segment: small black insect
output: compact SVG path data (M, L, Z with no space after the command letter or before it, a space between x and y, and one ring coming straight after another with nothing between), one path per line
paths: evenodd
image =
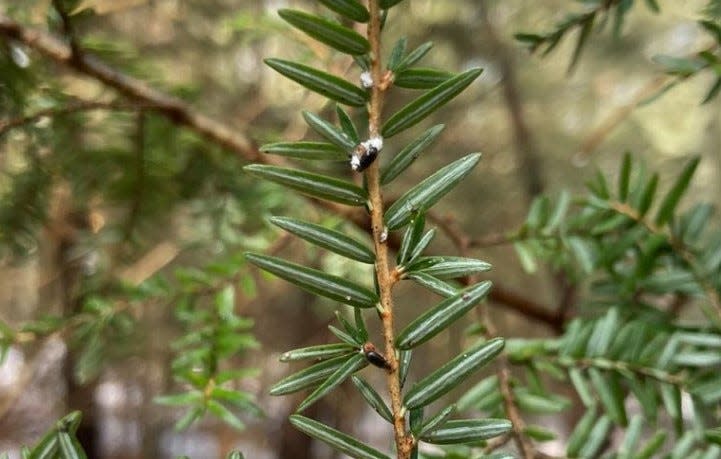
M375 346L372 343L368 342L363 345L362 350L368 362L373 365L377 367L389 370L391 369L390 364L382 354L376 350Z
M363 153L358 153L359 148L357 148L353 155L351 159L351 168L357 172L361 172L368 168L373 162L377 158L378 150L373 147L367 149L363 148Z
M383 141L381 137L374 137L359 144L352 153L350 163L351 169L357 172L361 172L368 168L375 160L382 147Z

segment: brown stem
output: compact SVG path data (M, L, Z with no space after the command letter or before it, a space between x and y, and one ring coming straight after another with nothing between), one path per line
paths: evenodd
M530 438L525 435L525 422L516 403L511 384L510 363L507 356L504 352L496 360L497 367L496 374L498 378L500 390L504 405L505 412L512 424L511 437L515 442L524 459L535 459L536 451ZM484 326L484 337L488 339L497 336L497 331L491 318L487 307L476 307L475 312ZM468 256L470 237L459 237L453 239L459 253L463 256ZM470 285L478 281L477 275L471 275L464 278L464 283Z
M409 459L413 446L413 440L406 432L405 414L402 403L398 363L394 341L392 286L393 278L389 264L387 232L383 220L383 200L380 183L379 161L375 161L366 171L366 178L369 196L372 233L376 255L376 273L380 295L380 317L382 322L385 347L385 354L388 364L387 382L391 400L391 407L393 415L394 435L398 459ZM380 53L380 12L378 0L369 0L370 19L367 34L371 47L371 74L374 82L369 107L369 136L374 137L379 135L380 123L384 94L384 89L380 84L382 73Z
M530 438L526 436L525 431L526 425L518 407L512 390L510 378L510 363L506 354L504 353L497 358L497 369L496 374L498 378L500 390L504 405L505 412L512 424L511 435L521 453L522 459L534 459L536 456L536 451ZM479 314L486 330L484 335L488 338L497 337L497 332L493 323L489 316L487 307L482 309L476 308L476 310Z

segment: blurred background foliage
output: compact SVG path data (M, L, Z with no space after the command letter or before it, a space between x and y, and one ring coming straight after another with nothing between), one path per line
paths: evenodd
M165 0L0 0L0 286L0 451L18 452L21 444L34 444L56 420L74 409L84 412L77 436L93 457L219 457L236 448L253 458L331 458L335 454L291 429L286 419L300 399L270 397L266 389L288 371L277 360L285 349L329 341L333 312L315 298L250 268L238 254L248 250L282 253L353 279L369 276L341 258L283 236L266 221L271 214L298 216L361 233L346 217L241 173L241 167L257 158L257 144L307 135L300 110L330 111L323 99L288 82L261 64L264 57L275 56L319 64L357 80L348 57L334 55L282 23L274 11L283 6L320 9L311 1ZM606 2L541 1L537 2L409 0L396 7L384 40L387 50L402 35L412 48L430 39L435 45L427 66L462 70L481 65L485 73L461 96L426 122L447 124L437 143L392 187L391 199L438 167L471 151L484 152L479 168L445 200L429 222L443 229L432 246L451 254L460 247L493 264L494 293L489 310L503 337L532 339L556 337L586 307L585 279L600 266L588 240L560 241L571 253L565 260L552 242L519 244L514 236L548 232L551 204L577 194L589 180L599 187L596 169L612 183L623 173L624 152L633 151L633 166L659 172L659 190L668 190L691 158L700 158L680 213L698 202L721 205L721 113L714 90L719 84L717 1L658 2L617 2L622 13L598 13L593 22L610 21L603 30L583 31L590 10ZM385 446L385 433L352 390L342 389L311 408L313 417ZM472 321L470 317L427 353L416 369L426 373L460 351ZM400 321L416 316L419 305L434 301L432 296L402 285L398 290ZM654 292L680 321L703 321L700 311L662 289ZM584 414L581 403L544 423L563 440ZM410 91L397 90L388 101L388 114L410 99ZM42 52L44 42L17 30L52 36L56 47ZM619 319L604 309L597 320L610 327ZM562 27L568 28L551 52L540 57ZM540 446L550 454L563 454L558 442ZM385 151L397 151L409 137L401 135ZM56 52L76 48L92 61ZM512 356L523 369L522 342ZM551 195L549 202L530 204L541 192ZM636 285L623 285L630 302ZM551 356L563 365L575 356ZM709 226L718 225L718 216L709 212ZM327 167L337 173L346 167L331 163ZM96 61L113 72L97 72ZM576 228L595 224L590 216ZM580 323L563 338L571 341Z

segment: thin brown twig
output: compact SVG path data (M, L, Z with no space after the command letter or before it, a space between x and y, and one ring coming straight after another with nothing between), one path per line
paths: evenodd
M26 27L0 13L0 35L19 41L54 61L85 75L89 76L114 89L132 100L152 105L177 124L189 128L217 144L237 153L247 159L254 160L258 158L257 148L244 134L195 111L184 101L152 88L142 81L120 72L87 53L74 54L68 44L42 31Z
M519 88L517 82L513 57L503 42L499 39L493 23L490 19L486 1L480 1L478 9L488 43L494 51L502 76L501 84L512 128L515 147L515 154L522 165L521 172L523 176L527 199L529 203L544 190L545 186L542 170L542 162L538 152L538 148L525 117ZM575 304L576 296L576 287L574 283L570 282L565 272L561 270L552 272L552 279L559 301L558 314L561 325L565 322ZM490 242L500 244L504 243L502 238Z
M495 284L490 296L491 301L506 305L525 316L546 324L556 332L560 332L565 322L565 317L558 312L551 311L539 303L521 297L501 285ZM471 248L479 248L512 243L516 240L514 237L500 233L493 233L478 239L473 239L463 231L452 216L440 216L430 211L427 215L429 220L435 223L451 241L459 251L467 256Z
M506 354L503 353L497 357L497 369L496 373L499 381L499 387L503 401L505 412L512 424L511 435L524 459L534 459L536 456L536 451L530 438L526 436L525 432L526 424L516 403L515 397L512 391L511 385L510 363ZM485 329L485 337L490 338L497 336L497 331L493 322L489 316L487 308L476 308L477 313L479 313L483 322Z
M512 439L512 436L508 434L503 435L495 438L489 441L483 449L483 454L487 455L504 446Z
M141 110L161 109L163 107L156 105L133 103L122 103L114 101L89 101L82 100L75 101L60 107L55 107L39 110L31 114L25 116L4 120L0 120L0 136L12 129L28 125L39 121L45 118L52 118L82 112L98 110L135 112Z
M667 84L671 77L667 75L661 75L651 80L636 93L627 104L622 106L615 110L587 135L581 144L578 151L575 155L576 161L586 161L590 155L594 153L608 136L645 100L664 88Z
M487 6L487 0L481 0L478 4L478 13L480 17L484 34L489 48L493 50L502 77L501 86L509 117L510 125L513 130L513 137L515 154L521 166L520 171L523 177L523 185L526 191L525 195L529 205L533 198L541 193L544 188L544 181L542 171L542 166L532 134L525 117L519 89L516 80L516 74L512 57L505 45L498 37L493 24L489 17Z
M366 171L371 219L371 226L376 258L375 266L380 298L379 314L382 322L385 347L385 354L388 364L387 381L391 402L396 450L398 459L409 459L414 445L413 437L406 433L406 423L401 392L399 366L396 355L394 331L394 317L392 293L393 280L389 264L388 247L388 233L383 221L384 204L381 190L379 161L375 161ZM368 130L371 138L379 136L382 108L384 100L384 89L380 84L382 78L380 12L378 0L369 0L370 19L367 31L367 35L371 48L371 74L374 82L369 107L369 123Z
M502 353L496 360L497 369L496 374L498 378L500 392L503 400L505 411L512 425L510 436L515 442L524 459L535 459L536 451L530 439L525 434L525 422L516 403L511 386L510 363L506 354ZM476 307L475 311L484 327L484 336L488 339L495 338L498 334L487 307ZM469 256L468 238L457 229L459 236L455 239L458 252L463 256ZM463 280L468 286L478 281L478 275L470 275Z

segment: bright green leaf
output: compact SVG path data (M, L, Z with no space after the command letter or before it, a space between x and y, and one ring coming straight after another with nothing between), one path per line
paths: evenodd
M42 436L43 437L32 450L29 455L29 459L56 459L59 446L58 438L54 430Z
M651 439L638 454L634 456L634 459L649 459L664 445L667 434L664 432L660 431L655 433Z
M369 12L362 4L355 0L317 0L329 9L349 19L363 23L367 22L370 18Z
M482 342L459 355L432 373L416 383L406 394L404 398L405 404L409 409L425 406L436 400L449 391L455 388L471 374L490 362L501 352L504 346L504 340L500 338L495 338L486 342Z
M238 430L245 430L245 424L231 411L222 404L215 400L207 400L207 410L221 420L230 426Z
M457 294L458 290L455 286L422 272L411 273L406 276L409 279L414 281L420 285L444 297L449 297Z
M483 261L471 258L448 256L433 256L431 257L421 257L407 267L407 272L412 273L418 272L433 276L440 279L451 279L488 271L491 269L491 265Z
M414 216L410 224L406 230L402 239L400 247L398 251L396 260L397 264L401 265L409 259L410 254L417 245L421 238L425 224L425 215L421 213Z
M410 255L408 256L407 263L411 263L421 255L432 241L436 233L436 229L429 229L420 239L415 247L411 251Z
M348 112L339 105L336 104L336 111L339 122L341 129L345 135L349 138L356 144L360 143L360 140L358 132Z
M397 41L393 47L391 52L388 58L387 67L390 70L394 72L396 71L398 66L403 58L407 45L407 37L401 37Z
M635 450L642 431L644 420L642 416L638 415L634 415L630 421L624 437L624 439L618 450L618 454L617 459L630 459L632 454Z
M696 157L687 164L684 168L671 189L668 192L660 204L655 220L655 224L660 226L666 223L671 219L676 208L681 198L688 188L688 187L701 158Z
M537 269L537 263L529 242L525 241L516 241L513 245L522 267L525 272L530 273L535 273Z
M336 450L346 454L351 457L357 459L389 459L386 455L366 445L362 442L350 436L319 422L296 414L289 417L290 422L297 428L308 435L321 441L327 444Z
M617 375L612 373L604 375L598 368L590 368L588 371L592 385L593 385L606 412L613 421L622 426L626 426L627 422L626 412L624 404L625 394L619 383Z
M545 414L558 413L568 408L571 404L569 400L563 397L556 395L549 395L545 396L533 393L523 388L518 388L514 390L514 396L520 408L525 412L540 414Z
M382 170L381 177L381 184L385 185L389 183L393 180L413 163L418 156L427 148L435 142L444 129L446 125L440 124L432 127L427 130L420 136L411 142L393 157L388 165Z
M346 152L346 158L348 157L349 153L355 149L356 143L350 136L341 129L317 115L308 111L303 111L302 114L307 124L317 133L341 149Z
M596 420L597 414L595 405L589 407L576 425L569 438L567 444L566 455L570 458L579 457L579 453L586 442L588 438Z
M528 425L524 430L524 434L536 441L541 442L553 441L557 438L557 434L554 432L543 427L536 425Z
M672 360L676 365L691 367L708 368L716 366L721 362L721 354L718 350L710 351L692 351L683 351L675 354Z
M177 431L182 431L188 427L205 413L205 406L196 406L191 409L182 417L175 423L174 428Z
M435 69L425 68L407 68L396 73L394 80L394 85L400 87L410 89L431 89L448 80L455 75L449 72Z
M253 264L287 281L295 284L308 291L352 306L369 308L374 307L379 300L375 293L344 278L286 261L280 258L246 252L245 257Z
M341 330L329 324L328 328L335 336L345 343L355 347L360 347L363 343L360 342L355 335L347 332L348 331Z
M356 353L349 358L332 374L299 405L296 411L299 412L304 410L329 393L354 373L369 364L364 355L360 353Z
M332 344L326 344L301 348L285 352L280 357L280 361L285 362L303 360L323 360L341 355L348 354L352 352L359 351L355 347L345 343L334 343Z
M353 206L363 206L367 200L367 194L365 190L349 182L331 177L290 168L265 165L254 164L242 168L247 172L258 177L277 183L311 196Z
M595 400L588 385L588 383L583 375L582 370L575 368L571 368L569 371L569 376L574 387L581 400L586 407L592 406L595 402Z
M337 102L352 106L364 106L368 98L367 92L343 79L308 66L294 62L278 59L270 58L263 61L269 66L283 75L309 89Z
M337 146L331 143L326 142L304 141L299 142L280 142L263 145L260 149L261 152L298 159L306 160L346 161L349 155Z
M397 66L394 71L398 72L403 70L413 65L419 61L430 51L433 46L433 42L425 42L409 53Z
M320 225L315 224L296 219L281 217L272 217L268 220L275 225L297 236L310 242L333 252L351 259L365 263L372 264L375 262L375 254L365 245L339 231L333 230Z
M427 341L442 331L472 308L488 294L492 285L491 281L485 281L465 288L452 297L444 300L418 317L407 326L396 338L396 346L400 349L407 349L415 347Z
M585 443L580 451L579 456L585 458L597 457L598 452L604 444L606 440L612 425L610 418L605 415L600 417L589 433Z
M477 78L481 73L483 69L475 68L458 75L437 86L408 104L390 117L383 126L381 132L384 137L390 137L414 125L442 106L447 103L459 94Z
M446 422L456 411L456 405L451 405L443 409L423 423L418 430L413 433L417 437L421 437L428 433L433 431L438 428L442 427Z
M422 441L435 444L454 444L474 442L489 439L503 434L509 431L512 427L511 422L505 419L498 419L489 418L485 419L453 420L447 422L441 427L421 437Z
M647 183L640 195L640 199L637 206L637 209L639 217L643 217L648 211L651 207L658 183L659 178L658 174L654 174L651 179Z
M498 377L495 375L491 375L483 379L472 387L457 401L456 405L459 411L465 411L471 409L477 409L478 402L492 394L499 392Z
M383 400L379 394L374 390L372 386L363 379L357 376L352 376L352 381L364 399L369 405L375 411L384 419L393 425L393 416L387 404Z
M342 365L353 356L347 355L342 355L337 357L322 361L310 367L306 368L283 379L272 386L269 392L272 395L276 396L289 394L313 386L318 382L325 379L336 371Z
M83 459L87 458L85 453L77 441L73 439L69 433L64 431L59 431L57 434L60 456L61 459Z
M288 9L281 9L277 12L285 21L315 39L341 52L353 55L365 54L370 50L370 46L366 38L365 38L353 30L338 23L327 19L296 10Z
M431 207L454 187L473 169L480 159L480 153L474 153L466 156L442 168L412 188L390 206L386 212L384 217L387 227L391 230L396 230L408 223L417 212L423 212Z

